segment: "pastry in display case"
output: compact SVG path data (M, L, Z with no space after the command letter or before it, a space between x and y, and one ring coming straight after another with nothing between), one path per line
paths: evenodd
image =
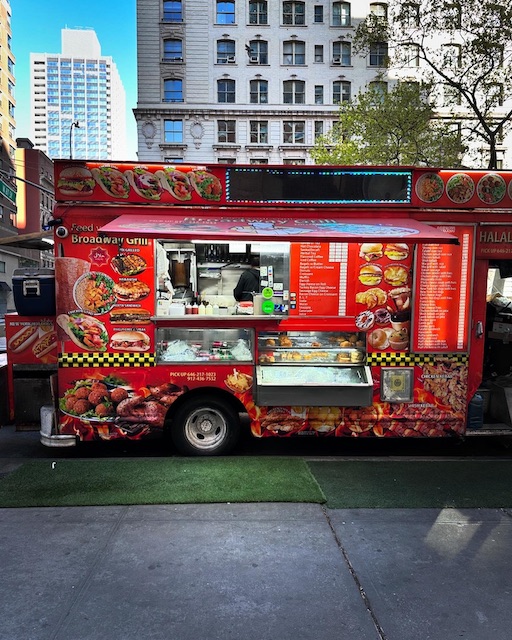
M219 362L241 362L248 363L253 362L253 331L249 329L217 329L214 333L209 329L170 328L158 328L156 334L157 356L157 362L161 363L176 362L208 362L212 363Z
M281 332L276 334L266 333L260 333L258 340L258 364L286 363L309 364L324 363L349 365L354 364L364 364L366 357L366 349L365 334L361 332Z
M258 338L258 358L256 394L258 405L279 405L283 404L321 406L368 406L372 404L373 383L369 367L365 365L366 357L366 346L364 333L358 332L295 332L276 333L261 333Z

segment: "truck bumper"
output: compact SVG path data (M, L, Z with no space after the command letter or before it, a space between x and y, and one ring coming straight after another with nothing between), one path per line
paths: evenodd
M54 407L49 405L41 407L40 413L41 419L40 440L43 445L49 447L57 447L59 448L76 446L77 442L76 436L69 434L56 434L56 411Z

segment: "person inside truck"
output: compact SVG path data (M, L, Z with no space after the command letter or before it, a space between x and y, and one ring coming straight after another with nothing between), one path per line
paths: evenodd
M259 293L260 287L260 270L259 272L260 263L259 256L253 255L250 260L250 268L245 270L241 275L237 284L233 291L234 298L239 302L246 301L253 301L253 297L254 293Z

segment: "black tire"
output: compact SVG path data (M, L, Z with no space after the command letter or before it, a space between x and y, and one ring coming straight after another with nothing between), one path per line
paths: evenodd
M238 413L228 404L214 397L200 397L189 400L178 409L173 418L171 430L171 437L175 446L182 455L209 456L227 454L234 448L238 441L240 433L240 421Z

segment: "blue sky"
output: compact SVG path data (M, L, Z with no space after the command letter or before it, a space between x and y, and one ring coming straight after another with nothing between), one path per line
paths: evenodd
M102 55L111 56L116 64L126 93L129 156L126 160L135 160L137 147L135 121L132 110L136 105L137 98L136 59L136 0L129 0L109 2L102 0L88 0L88 2L73 2L56 0L46 3L39 0L11 0L12 49L16 60L15 72L16 76L16 137L30 137L30 82L29 77L30 53L61 53L61 29L66 28L91 28L95 30L101 46Z

